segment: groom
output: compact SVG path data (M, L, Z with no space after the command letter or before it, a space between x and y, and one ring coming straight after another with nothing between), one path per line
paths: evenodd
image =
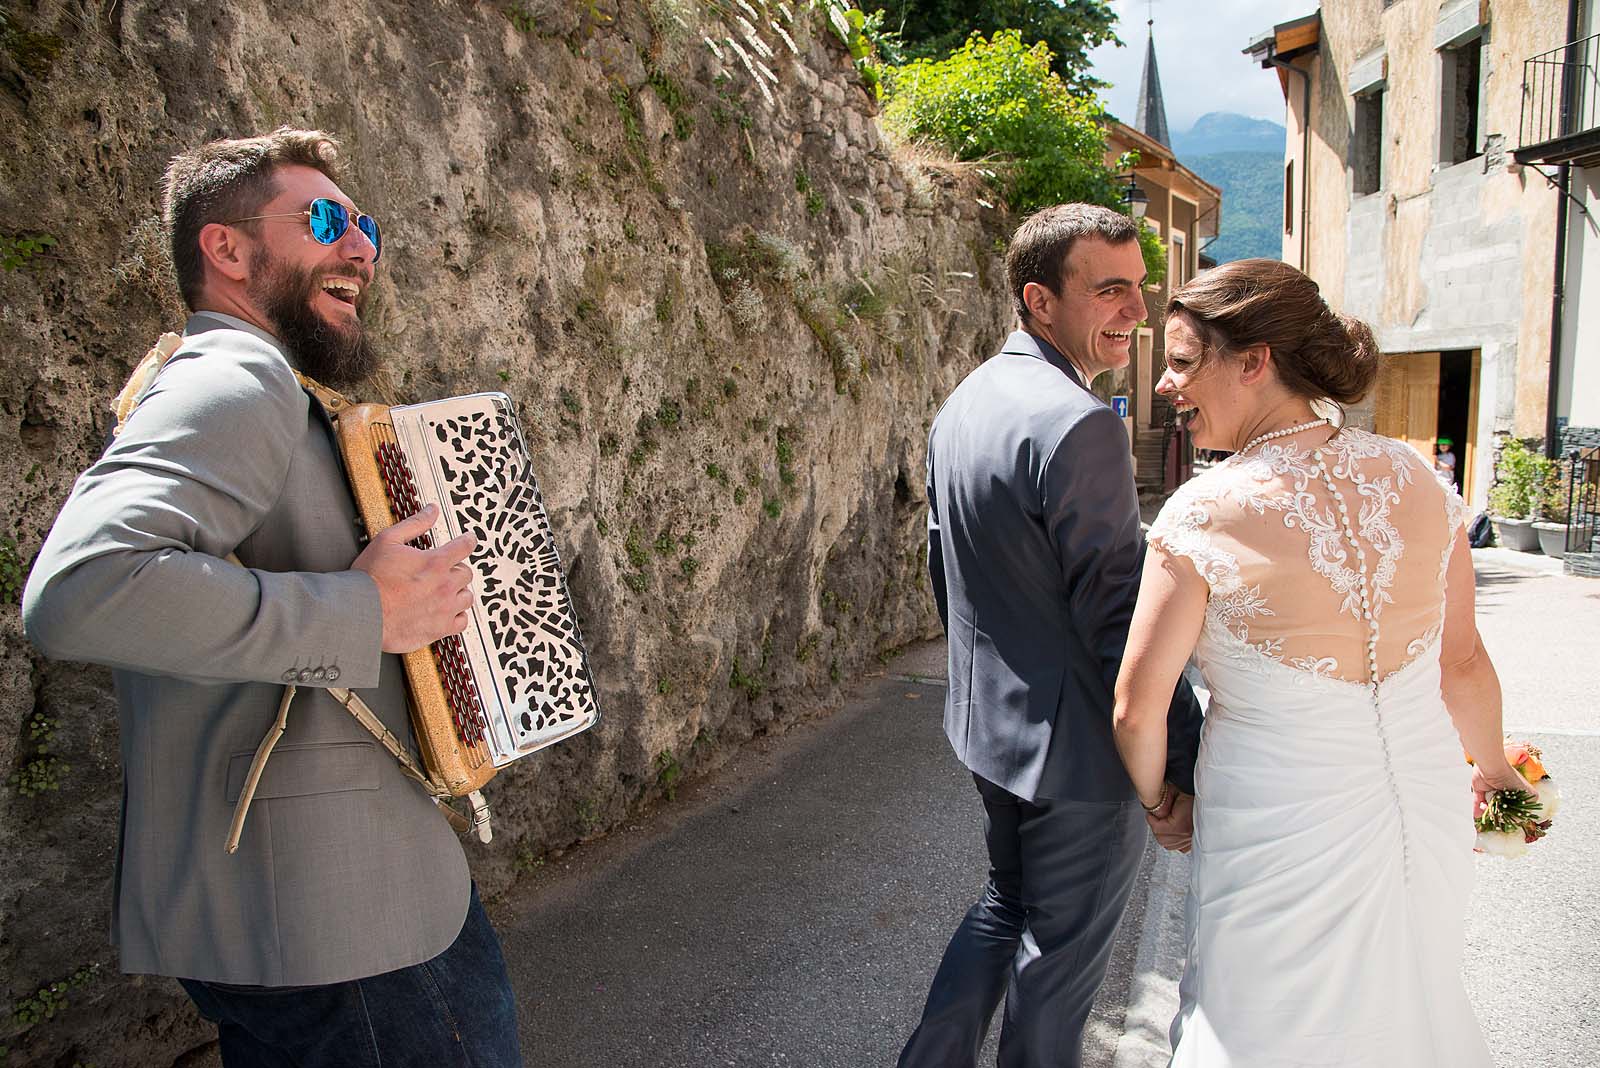
M900 1068L974 1066L994 1010L1007 995L999 1051L1000 1068L1076 1068L1081 1062L1082 1032L1142 856L1147 818L1164 846L1187 849L1200 711L1188 684L1180 684L1170 710L1168 790L1154 810L1143 811L1112 742L1112 696L1134 605L1144 550L1127 436L1120 419L1087 388L1097 374L1128 364L1132 332L1145 317L1143 260L1135 220L1096 205L1068 204L1042 209L1020 225L1007 251L1007 281L1023 328L957 387L933 421L928 453L929 568L948 639L947 737L974 778L985 812L989 884L952 937L930 990L922 1020L900 1056Z

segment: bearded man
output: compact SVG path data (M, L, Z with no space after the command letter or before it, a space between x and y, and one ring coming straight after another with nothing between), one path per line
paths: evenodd
M181 344L149 384L104 455L79 478L39 553L23 599L28 636L48 656L111 666L119 699L124 801L111 930L124 972L176 976L204 1016L218 1024L224 1065L520 1065L514 1001L498 941L477 898L459 842L433 801L328 693L330 685L356 689L397 738L411 739L399 656L464 628L473 542L467 535L427 552L406 545L433 522L432 510L363 541L328 419L294 373L340 388L362 380L376 365L361 316L382 249L381 230L337 185L335 140L320 131L282 129L263 137L212 142L174 158L166 172L164 214L180 291L191 312ZM304 689L261 779L236 853L223 851L235 804L258 743L275 720L286 683Z

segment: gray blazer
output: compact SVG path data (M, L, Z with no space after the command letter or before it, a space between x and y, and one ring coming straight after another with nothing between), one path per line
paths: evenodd
M79 478L32 568L22 605L27 634L46 656L111 666L119 702L124 799L111 928L124 971L268 986L320 984L368 976L427 960L452 944L465 918L471 882L460 843L431 801L324 689L333 684L356 689L399 738L411 737L399 659L380 652L381 620L377 588L366 574L348 569L359 550L353 504L324 413L299 386L276 340L233 317L204 312L189 319L184 341L105 454ZM236 855L224 853L224 839L245 772L289 678L300 683L285 733L266 767ZM246 567L224 562L232 551Z
M1084 387L1072 365L1049 343L1021 330L1010 335L1001 352L970 373L935 416L928 448L929 569L948 639L948 686L944 728L957 755L970 770L1020 797L1122 802L1135 796L1112 739L1113 692L1139 584L1144 548L1127 434L1118 416ZM1179 683L1169 717L1169 779L1190 792L1201 717L1188 683Z

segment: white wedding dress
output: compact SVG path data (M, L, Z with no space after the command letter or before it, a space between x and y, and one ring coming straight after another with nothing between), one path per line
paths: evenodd
M1224 462L1178 489L1152 527L1150 545L1189 561L1210 585L1210 601L1194 657L1212 694L1198 757L1188 956L1173 1033L1173 1068L1430 1068L1490 1068L1492 1062L1461 980L1464 919L1473 875L1470 770L1441 698L1439 655L1446 564L1466 509L1409 446L1364 432L1343 428L1319 451L1276 440Z

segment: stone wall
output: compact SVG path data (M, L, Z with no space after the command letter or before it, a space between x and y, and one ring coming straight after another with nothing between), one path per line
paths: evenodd
M0 764L10 777L0 795L0 964L14 1012L0 1021L11 1064L172 1064L209 1037L171 980L121 978L106 937L120 789L115 706L107 672L41 660L22 637L14 588L76 475L96 454L109 428L107 401L157 334L180 323L159 242L155 188L168 156L203 139L290 124L324 127L344 138L345 191L384 222L387 241L371 322L392 361L367 398L403 401L497 388L517 399L592 653L605 719L586 736L510 767L488 789L497 814L494 846L469 848L480 885L500 895L537 862L672 797L677 782L714 768L745 741L837 705L842 687L886 650L938 632L923 573L923 444L937 402L993 347L1008 321L998 249L1006 225L958 169L904 161L882 141L873 102L843 50L819 20L764 31L776 80L763 91L748 68L695 5L670 0L419 4L403 0L197 4L166 0L40 0L6 6L0 28L0 252L10 259L0 275L0 514L13 541L0 555Z

